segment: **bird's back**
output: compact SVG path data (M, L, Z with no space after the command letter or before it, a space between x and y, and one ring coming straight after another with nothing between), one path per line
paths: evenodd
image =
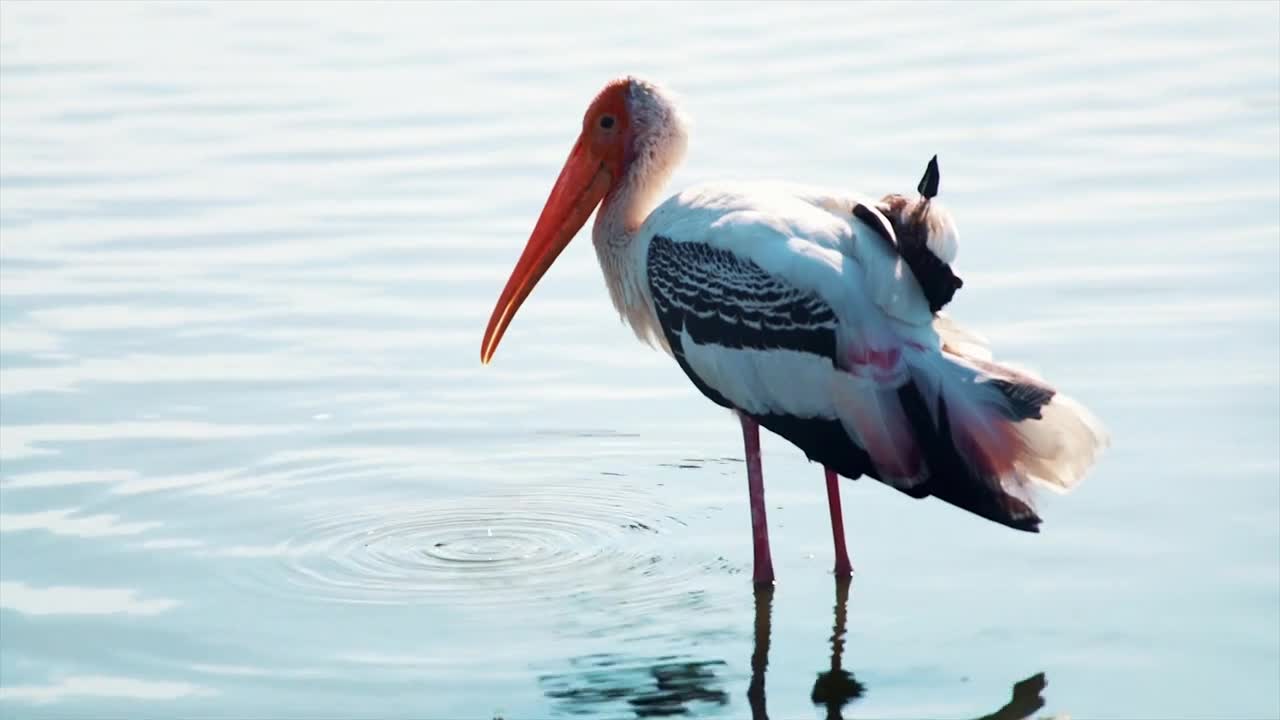
M678 194L656 209L644 226L647 279L654 315L677 362L702 393L719 404L746 413L801 448L808 456L850 477L868 474L914 497L934 496L1010 527L1031 530L1039 524L1028 489L1033 480L1057 489L1069 488L1082 475L1105 438L1089 414L1039 380L960 350L960 333L939 316L898 247L854 211L868 201L796 186L734 183L699 186ZM878 209L893 218L894 207Z

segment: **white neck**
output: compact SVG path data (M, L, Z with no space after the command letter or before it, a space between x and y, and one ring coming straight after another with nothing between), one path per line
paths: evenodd
M606 199L597 212L592 234L593 243L612 302L622 318L642 340L664 344L649 302L644 264L647 238L639 238L638 231L653 205L650 195L636 191L636 186L628 176Z
M635 192L632 173L628 172L615 189L607 196L597 211L592 233L593 241L599 250L602 246L619 248L629 245L632 238L652 208L652 200Z

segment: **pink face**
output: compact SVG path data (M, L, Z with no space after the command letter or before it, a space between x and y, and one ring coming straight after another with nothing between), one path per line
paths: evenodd
M593 100L584 116L582 129L554 185L532 233L494 308L482 341L481 361L487 364L492 358L502 337L518 309L550 266L622 176L629 161L633 127L627 100L630 90L630 79L620 79L609 82Z

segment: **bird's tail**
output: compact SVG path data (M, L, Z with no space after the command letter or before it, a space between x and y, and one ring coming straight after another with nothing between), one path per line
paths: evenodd
M865 401L862 410L844 424L869 454L881 480L917 497L932 496L1018 530L1036 531L1040 521L1033 504L1033 489L1037 486L1061 493L1076 486L1108 441L1102 425L1083 407L1028 371L993 361L983 342L940 315L934 325L942 340L942 351L909 349L903 353L907 372L892 398L880 397L874 406L880 422L868 423ZM886 436L879 443L876 432Z

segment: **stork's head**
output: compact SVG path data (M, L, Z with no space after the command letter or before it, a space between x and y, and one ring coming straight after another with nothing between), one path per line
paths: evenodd
M515 313L550 266L601 203L617 200L631 207L645 206L682 158L687 142L686 125L671 96L656 85L631 76L609 81L590 104L582 120L581 131L553 187L529 239L493 310L482 341L481 361L488 364Z

